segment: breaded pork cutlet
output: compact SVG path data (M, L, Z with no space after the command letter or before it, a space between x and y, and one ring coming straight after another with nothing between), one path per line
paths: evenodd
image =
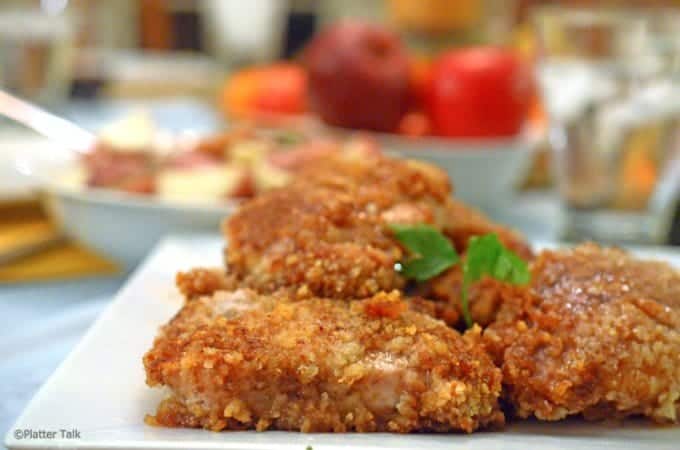
M188 302L172 321L163 328L144 360L149 386L169 386L173 395L160 405L155 416L147 418L147 422L167 426L200 427L214 430L271 429L312 432L377 431L405 432L418 431L472 431L480 427L503 424L503 416L496 403L501 389L500 372L478 345L471 343L479 339L479 328L463 337L439 321L409 309L398 292L381 293L367 300L344 302L317 298L291 302L284 298L260 295L250 290L243 289L230 292L223 291Z
M532 281L529 289L508 291L494 323L484 331L484 343L502 370L506 395L519 417L534 416L543 420L558 420L570 415L581 414L587 418L620 417L634 415L646 416L658 422L678 421L680 412L680 274L668 264L638 260L621 250L602 248L594 244L585 244L570 250L543 251L531 265Z
M449 190L447 178L436 169L378 156L361 160L334 158L335 172L330 167L331 161L325 161L314 171L307 173L312 167L306 168L291 185L265 194L243 205L225 224L224 231L227 240L226 259L229 272L244 285L265 293L293 287L303 296L317 296L333 298L363 298L379 292L403 288L406 282L394 269L394 265L406 255L387 227L390 223L411 224L429 223L441 229Z
M469 237L494 232L503 242L522 256L531 255L531 249L521 236L491 221L484 216L450 197L451 191L446 175L433 166L379 156L361 160L339 157L319 162L306 168L292 185L267 193L243 206L223 227L227 240L226 257L229 274L244 285L268 294L280 289L295 290L298 296L320 296L332 298L362 298L379 292L405 288L406 281L394 268L394 264L407 256L388 228L388 224L429 224L439 229L451 239L459 251L464 253ZM459 284L451 285L448 276L423 291L438 301L433 304L438 316L453 324L459 316ZM453 267L453 282L461 269Z
M179 272L176 277L176 286L187 302L200 297L211 296L220 291L232 291L239 288L239 283L222 268L197 268L184 272ZM439 319L452 326L457 324L460 318L458 310L445 303L429 300L416 295L404 297L404 301L408 303L410 309ZM288 292L287 300L291 301L304 299L306 296L300 297L297 292L281 288L278 292ZM349 299L340 299L340 301Z

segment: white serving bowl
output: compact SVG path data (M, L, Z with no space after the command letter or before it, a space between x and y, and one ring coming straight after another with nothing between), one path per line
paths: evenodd
M469 204L489 212L499 207L506 206L526 174L532 162L532 147L526 137L520 136L511 138L470 140L429 137L410 138L393 134L371 133L386 153L394 156L425 161L436 165L446 171L453 183L456 197Z
M43 152L38 157L34 154L27 158L16 158L15 170L31 179L34 185L44 192L52 216L61 224L64 231L76 240L110 257L127 268L133 267L147 254L162 237L169 234L193 232L209 232L218 233L221 221L232 213L237 205L235 201L216 204L188 204L164 200L154 197L138 196L110 190L77 188L62 183L59 177L77 164L77 154L55 147L49 153Z
M91 190L76 192L51 186L47 191L47 204L54 218L58 220L68 235L114 259L125 267L133 267L165 236L171 234L195 232L218 232L221 221L233 211L235 204L206 206L186 205L166 202L155 199L138 198L124 194L113 192Z

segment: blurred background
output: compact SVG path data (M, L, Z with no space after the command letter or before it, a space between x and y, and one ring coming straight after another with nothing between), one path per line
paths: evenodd
M4 92L31 103L25 106L3 96L0 141L0 282L28 281L131 270L160 237L168 233L210 230L243 199L286 182L303 163L333 151L378 151L433 162L450 173L458 197L537 240L597 240L616 243L673 244L680 242L677 205L680 99L680 1L381 0L252 0L248 2L209 0L5 0L0 7L0 85ZM31 104L67 121L79 134L49 123ZM93 141L87 152L72 145L79 136Z
M380 152L433 162L449 173L459 198L538 241L592 239L613 244L680 245L678 194L680 172L680 1L403 0L3 0L0 4L0 326L8 352L0 348L0 371L14 382L0 384L0 429L7 429L26 401L156 242L168 233L217 232L219 222L243 200L290 181L301 166L337 151L363 155Z

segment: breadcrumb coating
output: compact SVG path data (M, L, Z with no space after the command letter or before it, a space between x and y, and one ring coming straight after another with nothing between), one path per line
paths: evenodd
M238 284L234 277L229 276L223 268L195 268L185 272L178 272L175 278L175 282L178 289L188 301L196 297L212 295L215 292L221 290L232 290L236 289Z
M397 292L379 294L367 300L344 302L318 298L292 302L285 298L260 295L251 290L242 289L234 291L218 291L211 297L201 297L187 303L169 324L163 327L152 348L143 358L149 386L168 386L173 394L159 406L156 415L147 417L147 423L168 426L201 427L213 430L272 429L311 432L380 431L401 432L424 431L443 432L457 430L471 432L480 427L503 424L503 417L497 402L501 389L501 373L476 342L480 339L478 327L463 337L439 321L410 309Z
M495 322L485 330L483 338L485 345L503 371L505 394L519 417L534 416L543 420L558 420L574 414L581 414L588 419L642 415L659 422L677 422L680 414L680 274L666 263L637 260L622 250L602 248L594 244L584 244L572 250L543 251L531 265L532 283L529 289L513 289L502 294L504 300Z
M461 253L465 252L471 237L493 233L497 234L502 243L508 248L524 259L529 261L533 256L533 252L531 247L524 237L519 233L505 226L499 224L492 221L482 213L454 198L447 202L444 230L445 234L451 239L456 249Z
M497 313L504 301L503 293L507 288L504 282L488 277L483 277L482 279L471 284L468 291L468 303L471 316L474 322L483 327L487 326L494 321ZM449 305L449 308L455 310L458 315L462 316L461 298L463 286L463 270L458 264L432 280L421 288L419 293L428 298L432 298L437 303Z
M184 272L179 272L176 277L176 284L178 289L188 301L205 296L210 296L219 291L229 291L238 289L239 285L238 281L223 268L197 268ZM459 322L460 314L457 308L450 304L426 299L418 296L410 296L404 298L411 310L423 313L442 320L449 325L454 326ZM309 291L292 286L288 288L282 288L277 291L278 295L283 295L290 301L307 299L310 295Z
M397 193L400 197L418 200L430 198L440 201L447 200L451 195L453 190L447 174L438 167L421 161L393 158L381 155L354 157L348 157L344 155L340 155L323 159L309 165L300 172L296 182L343 191L375 191L386 190L390 192Z
M229 272L244 285L265 293L271 293L283 288L295 290L302 296L320 296L332 298L363 298L381 291L404 289L407 281L393 269L395 264L407 256L386 225L392 223L413 224L428 223L443 231L463 253L471 236L495 232L506 245L525 258L532 256L531 248L520 235L491 221L483 215L450 197L451 189L446 175L436 168L426 164L381 157L363 159L333 158L321 161L306 168L292 185L266 194L244 205L223 227L228 243L225 253ZM423 292L439 302L434 309L434 314L450 323L460 315L459 284L452 284L461 269L455 267ZM479 289L486 293L474 309L480 311L480 323L489 323L495 310L495 284L486 289L482 282Z
M265 194L245 204L223 225L228 244L225 253L229 272L245 285L266 293L293 286L309 295L336 298L363 298L384 291L403 288L406 282L394 269L394 265L406 255L386 226L391 223L429 223L441 229L450 190L447 178L436 168L377 156L360 160L345 158L330 158L304 170L290 186Z

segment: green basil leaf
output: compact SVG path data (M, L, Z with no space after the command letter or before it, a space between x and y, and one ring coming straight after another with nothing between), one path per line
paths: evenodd
M402 275L420 282L425 281L438 275L459 261L459 256L447 238L434 227L427 225L403 225L393 224L389 226L396 238L411 255L410 259L400 262Z
M496 234L491 234L473 237L470 239L463 266L463 287L461 301L464 318L468 327L472 325L472 319L469 311L468 298L468 290L471 284L479 280L485 275L506 282L516 285L524 285L530 283L530 274L527 263L513 252L505 247Z

